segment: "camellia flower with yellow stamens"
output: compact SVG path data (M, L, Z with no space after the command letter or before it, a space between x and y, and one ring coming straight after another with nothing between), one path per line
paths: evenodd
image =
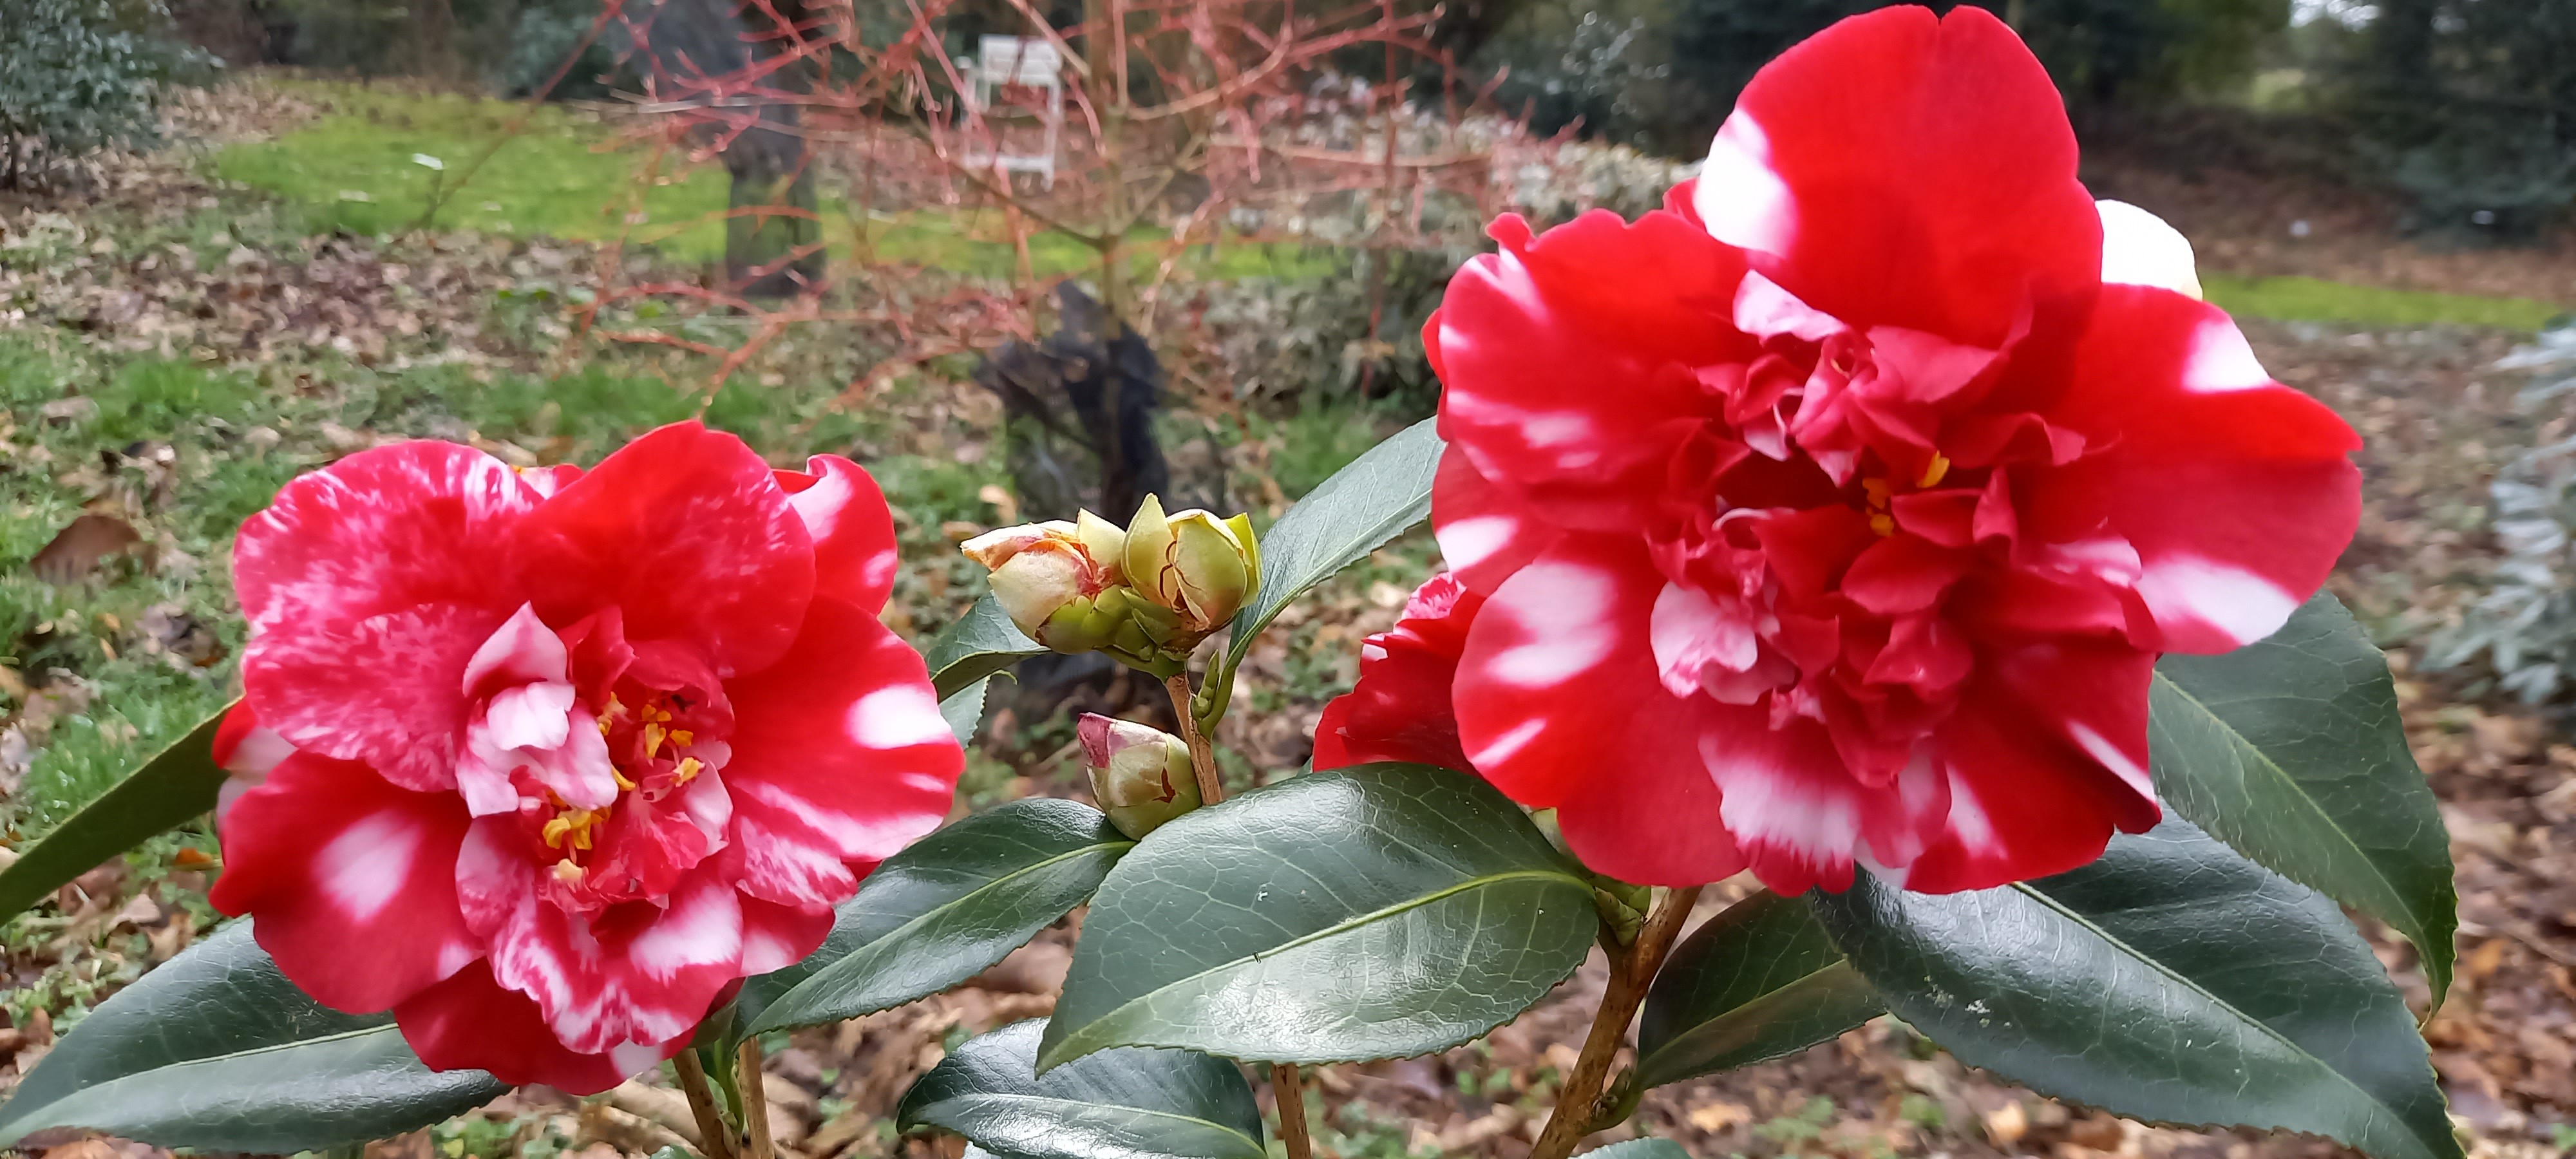
M736 980L789 965L815 949L863 874L944 818L962 762L918 655L879 623L897 562L890 513L870 476L845 458L816 457L805 472L773 471L736 438L686 422L650 433L589 470L518 471L468 446L418 441L369 450L296 480L242 529L233 563L252 634L244 655L245 702L219 735L215 757L233 773L219 827L226 869L212 894L220 910L255 916L254 935L291 979L322 1003L351 1012L393 1011L409 1044L432 1069L483 1068L504 1080L595 1093L674 1054Z

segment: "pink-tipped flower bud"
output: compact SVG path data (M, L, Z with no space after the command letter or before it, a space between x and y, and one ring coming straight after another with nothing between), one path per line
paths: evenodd
M1096 714L1083 714L1076 727L1094 797L1119 831L1137 840L1173 818L1197 808L1202 802L1185 741L1149 726Z
M964 554L990 571L994 597L1022 631L1057 651L1078 652L1098 647L1096 642L1050 639L1049 625L1063 613L1122 583L1123 531L1085 510L1077 522L1053 521L1002 528L970 539L961 546Z

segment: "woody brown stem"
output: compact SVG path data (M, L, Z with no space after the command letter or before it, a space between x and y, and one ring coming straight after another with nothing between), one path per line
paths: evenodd
M1166 678L1165 686L1179 721L1182 736L1190 751L1193 773L1201 795L1202 804L1214 804L1224 799L1224 790L1218 776L1211 743L1200 731L1192 712L1192 694L1187 675L1184 671Z
M737 1085L742 1107L747 1144L741 1159L776 1159L767 1112L763 1083L762 1056L758 1039L745 1038L739 1049L737 1069Z
M1559 1099L1530 1154L1530 1159L1566 1159L1583 1137L1608 1124L1601 1122L1611 1105L1604 1092L1612 1061L1649 986L1694 905L1701 887L1665 891L1628 949L1613 954L1607 988L1573 1072L1568 1076Z
M1303 1101L1302 1076L1298 1066L1282 1063L1271 1067L1271 1082L1277 1106L1280 1134L1289 1159L1311 1159L1312 1149Z
M730 1143L730 1133L719 1110L705 1070L694 1049L685 1049L673 1059L682 1090L686 1097L701 1137L701 1150L707 1159L736 1159Z
M1204 805L1215 804L1226 796L1217 772L1211 743L1198 727L1192 712L1193 695L1186 672L1168 677L1164 683L1191 755L1194 776ZM1289 1159L1312 1159L1312 1147L1305 1116L1301 1073L1294 1064L1274 1064L1270 1072L1279 1123L1279 1132Z

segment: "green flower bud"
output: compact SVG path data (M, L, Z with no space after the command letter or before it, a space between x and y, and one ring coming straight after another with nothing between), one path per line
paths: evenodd
M1198 808L1203 801L1192 770L1189 750L1183 740L1142 724L1086 713L1078 720L1077 733L1095 799L1122 834L1138 839L1175 817Z
M1246 515L1221 520L1205 510L1192 509L1166 516L1157 498L1148 496L1128 528L1122 560L1124 572L1139 595L1176 615L1180 630L1194 642L1227 623L1259 588L1259 550Z

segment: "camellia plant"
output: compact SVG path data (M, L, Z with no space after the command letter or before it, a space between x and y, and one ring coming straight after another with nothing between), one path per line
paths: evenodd
M0 872L0 905L12 912L120 847L218 805L227 927L98 1006L0 1106L0 1144L63 1125L224 1152L317 1151L421 1127L529 1082L592 1093L668 1060L712 1159L771 1159L757 1078L762 1034L884 1011L961 983L1081 906L1080 938L1052 1015L964 1041L908 1092L898 1118L1010 1159L1262 1159L1271 1145L1252 1082L1272 1088L1279 1147L1308 1159L1300 1066L1436 1053L1511 1021L1602 949L1610 971L1590 1032L1531 1153L1561 1159L1655 1087L1790 1053L1891 1014L1969 1063L2046 1093L2150 1121L2305 1131L2384 1159L2460 1159L2416 1019L2345 910L2410 940L2436 1006L2452 974L2455 911L2443 825L2402 738L2386 663L2321 584L2358 519L2355 435L2324 406L2269 379L2228 317L2200 300L2188 245L2145 212L2089 197L2049 78L2000 21L1970 7L1887 9L1837 24L1762 71L1723 126L1703 174L1637 221L1597 212L1541 234L1506 216L1428 326L1442 410L1357 459L1266 529L1199 510L1007 528L967 543L993 591L919 655L877 624L896 562L889 512L864 470L836 457L774 472L735 439L687 424L652 432L591 469L520 470L443 442L372 449L294 482L242 531L234 563L246 614L245 697ZM1248 648L1287 604L1428 517L1448 565L1362 653L1358 686L1323 713L1312 771L1227 798L1209 742ZM1026 798L939 828L990 678L1046 650L1103 653L1165 682L1180 734L1094 717L1077 727L1096 803ZM1690 929L1702 888L1747 871L1762 888Z

